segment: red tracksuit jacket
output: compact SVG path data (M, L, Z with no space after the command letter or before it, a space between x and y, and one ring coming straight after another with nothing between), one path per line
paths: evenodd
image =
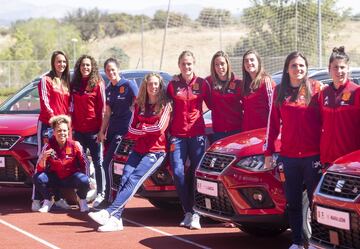
M165 152L167 147L167 140L166 131L168 127L170 119L171 107L170 102L158 115L154 111L154 105L146 104L146 112L141 112L139 107L135 103L134 111L131 118L129 127L127 137L131 138L132 137L136 139L136 141L133 150L141 154L152 152Z
M69 90L64 90L61 83L59 88L55 88L52 83L52 79L48 76L43 76L38 85L38 89L40 101L40 112L39 119L43 124L49 125L49 119L54 116L62 114L69 115L70 95Z
M169 97L173 102L173 115L170 126L170 135L177 137L188 138L206 134L205 133L205 125L203 117L203 100L211 110L210 95L210 88L207 82L202 78L195 76L188 85L179 75L179 80L173 80L168 83L167 93Z
M275 82L271 81L263 80L259 88L254 92L246 96L243 96L242 101L243 114L242 127L241 131L246 131L266 127L267 125L269 112L270 110L270 106L273 90L275 86Z
M214 84L210 75L206 79L211 89L211 100L212 120L213 130L216 132L227 132L241 129L242 121L242 116L241 93L241 88L242 80L235 78L233 73L228 86L228 88L224 92L214 89Z
M332 84L321 91L320 96L320 107L322 119L321 142L320 147L322 163L331 163L337 158L360 148L360 87L351 81L348 81L336 90Z
M322 84L318 81L310 80L312 92L312 97L310 103L306 106L305 97L300 92L297 99L295 102L290 101L291 92L297 91L297 89L289 87L287 96L284 101L280 106L276 105L275 101L278 95L279 85L275 89L272 103L267 133L267 137L265 147L265 156L271 156L275 151L275 142L281 130L281 144L280 155L282 156L294 158L299 158L317 155L320 153L320 131L321 127L320 110L318 99Z
M72 125L74 130L78 132L84 133L93 132L98 132L100 129L105 108L105 93L104 82L99 82L92 90L87 87L88 82L88 78L82 78L82 87L79 89L72 88L71 92L72 96Z
M55 173L60 179L64 179L72 175L77 172L81 172L88 175L89 171L89 164L88 160L85 155L81 146L78 142L68 139L64 147L60 148L54 136L49 139L49 143L45 144L42 150L42 153L47 150L51 148L55 150L55 157L47 157L47 162L48 168L46 169L39 166L39 162L37 165L37 172L42 172L48 170Z

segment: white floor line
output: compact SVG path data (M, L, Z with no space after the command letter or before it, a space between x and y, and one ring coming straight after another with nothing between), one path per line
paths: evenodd
M21 229L1 219L0 218L0 223L11 228L39 242L49 247L49 248L56 249L60 249L60 248L44 240Z
M186 243L191 244L197 247L204 249L211 249L211 247L208 247L197 243L180 237L179 236L168 233L155 228L151 227L145 225L125 218L121 218L125 221L140 227L143 227L152 231L159 233L163 235L168 236Z

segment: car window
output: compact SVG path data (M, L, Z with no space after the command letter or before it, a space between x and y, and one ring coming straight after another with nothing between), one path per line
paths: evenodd
M23 95L15 101L9 107L10 112L16 112L27 113L25 112L34 113L39 113L40 109L39 95L38 92L37 88L33 88L33 89L29 91Z

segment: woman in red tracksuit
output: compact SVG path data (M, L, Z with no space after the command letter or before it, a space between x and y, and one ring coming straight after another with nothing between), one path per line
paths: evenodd
M242 112L241 97L242 81L236 78L232 71L230 61L228 55L222 51L218 51L213 55L211 62L211 75L206 78L206 80L209 84L211 89L211 98L212 124L214 132L212 135L210 143L212 143L220 139L231 135L240 132L242 123Z
M54 116L64 114L69 116L70 94L70 83L69 62L67 57L63 51L53 51L51 58L51 71L42 77L38 85L38 89L40 102L40 111L37 128L38 148L38 155L39 155L44 144L44 139L52 137L53 130L50 126L49 120ZM41 197L34 187L33 191L31 211L37 211L41 208L40 201ZM71 208L64 199L60 199L59 192L55 191L56 206L66 209Z
M126 136L137 138L133 149L123 169L123 173L117 196L110 206L97 212L90 212L89 215L92 219L101 225L97 230L103 232L118 231L123 229L122 219L121 217L126 204L134 195L141 186L144 181L161 165L166 155L167 143L167 128L170 120L170 116L172 108L166 96L166 91L164 82L161 76L155 73L151 73L146 75L140 88L131 119L129 127L129 131Z
M268 116L270 109L270 105L273 89L275 85L270 76L265 72L262 61L258 53L254 50L247 50L243 56L242 65L243 80L242 89L242 104L243 114L241 131L245 131L265 127L267 126Z
M105 176L102 164L102 144L97 140L100 130L105 109L105 86L102 78L99 73L97 64L94 58L88 55L82 55L77 61L75 65L73 78L71 83L72 113L72 121L74 133L74 139L79 141L85 151L89 149L94 166L97 190L97 196L94 202L100 203L104 199L105 181Z
M303 249L304 239L302 233L303 222L302 211L302 199L303 187L305 184L310 204L313 192L321 176L320 151L320 129L321 125L318 95L321 89L321 83L307 79L308 64L306 59L300 52L292 52L287 57L284 66L282 79L280 84L275 89L271 109L267 134L267 138L265 146L265 169L271 169L272 165L271 160L275 150L275 142L281 130L281 145L280 154L276 163L282 166L285 174L285 192L290 226L292 230L293 244L289 249Z
M174 175L174 181L179 198L185 213L185 217L179 226L185 226L191 229L201 229L200 222L200 216L193 211L194 191L194 178L195 170L205 150L205 125L203 117L203 106L204 100L211 109L210 100L210 88L208 83L203 79L195 75L194 71L195 57L191 51L183 51L178 58L178 63L181 73L177 78L169 82L167 93L169 97L173 102L173 116L170 125L170 162ZM190 167L185 171L185 162L189 158L190 162Z
M343 46L338 48L334 48L329 60L329 72L333 82L320 93L320 108L322 119L322 128L320 150L322 163L329 164L341 156L356 150L360 149L360 87L349 79L349 58Z
M88 211L86 196L89 186L88 170L89 166L87 158L82 149L81 145L69 138L70 126L70 118L65 115L51 117L50 122L51 126L54 130L54 136L50 138L47 144L45 144L40 155L36 166L37 172L32 178L37 189L44 199L43 205L38 211L43 212L47 212L52 208L53 203L49 189L50 188L68 187L77 189L77 193L80 199L79 203L80 211L83 212Z

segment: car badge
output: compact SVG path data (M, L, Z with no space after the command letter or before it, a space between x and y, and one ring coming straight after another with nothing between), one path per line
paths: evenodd
M212 158L210 163L209 166L209 167L214 168L217 158L213 157L215 158Z
M334 191L340 193L342 192L342 188L343 188L345 184L345 180L338 180L336 184L336 186L334 190L336 190Z
M357 187L354 187L352 191L354 194L357 194L359 190Z

